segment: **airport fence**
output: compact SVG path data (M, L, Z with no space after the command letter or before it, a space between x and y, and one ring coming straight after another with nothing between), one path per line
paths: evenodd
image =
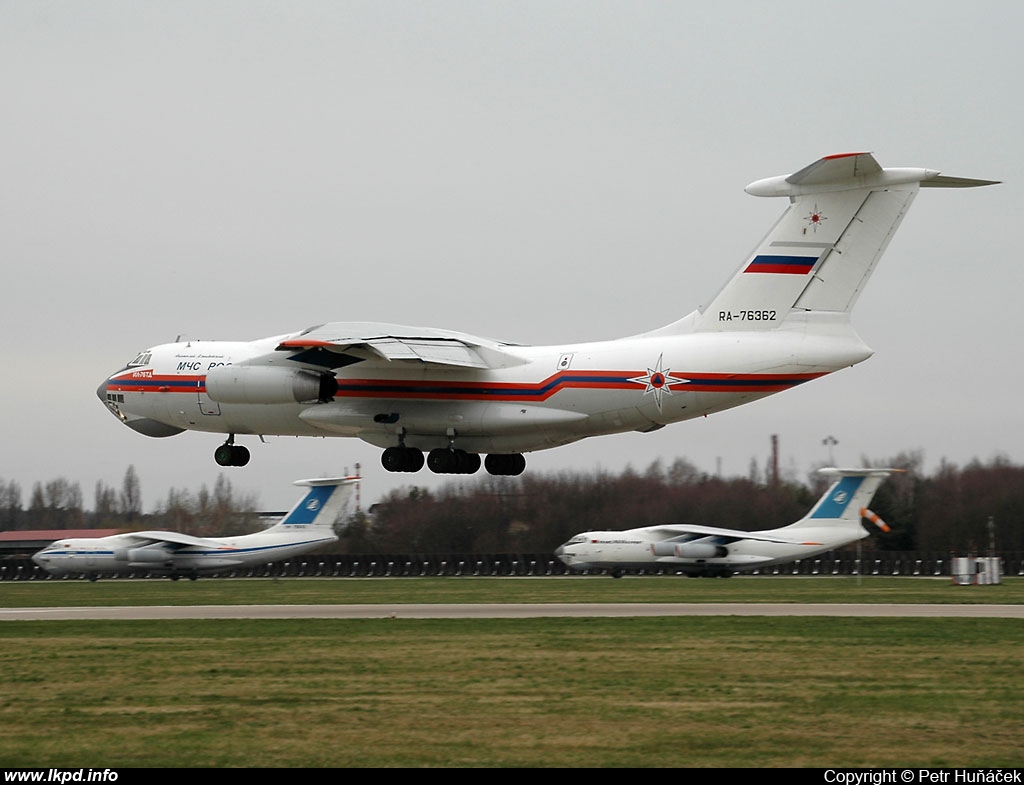
M362 555L314 554L251 568L229 570L210 577L237 578L315 577L320 578L369 578L554 576L581 576L607 573L603 570L573 573L551 554L459 554L437 555L386 554ZM755 571L751 574L783 576L873 575L884 576L952 576L955 553L877 552L868 553L830 552L813 559L800 560ZM84 575L54 578L25 557L11 557L0 560L0 581L84 579ZM1024 553L1001 554L1003 576L1024 576ZM667 566L624 571L633 575L667 575L680 574L677 569ZM155 577L143 569L129 573L101 577L140 578Z

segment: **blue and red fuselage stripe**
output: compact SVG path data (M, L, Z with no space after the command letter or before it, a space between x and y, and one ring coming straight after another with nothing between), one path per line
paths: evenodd
M640 390L638 380L645 375L640 371L560 371L537 383L467 381L461 382L381 379L339 379L336 398L361 397L519 401L543 401L566 389L625 390ZM778 392L826 375L822 373L777 374L673 373L679 378L685 379L685 383L675 382L671 385L683 392ZM205 375L153 375L143 377L110 378L107 387L108 392L205 393Z

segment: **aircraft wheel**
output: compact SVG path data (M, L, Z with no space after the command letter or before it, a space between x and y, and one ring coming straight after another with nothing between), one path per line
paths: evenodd
M214 455L215 460L218 465L225 467L233 465L233 446L229 444L222 444L215 450Z
M408 462L405 471L414 473L423 468L425 461L425 457L421 450L413 448L406 448L406 457Z
M460 449L438 448L431 451L427 457L426 462L431 471L441 474L472 474L479 470L482 461L478 454L470 453Z
M460 450L456 450L457 462L457 473L464 474L473 474L477 472L481 465L481 459L479 455L474 453L470 453Z
M509 459L510 469L509 474L515 476L521 475L524 471L526 467L526 462L525 457L521 454L512 454Z
M225 443L216 448L214 454L214 458L217 464L224 467L235 466L243 466L247 465L250 459L250 451L244 446Z
M426 462L428 467L432 472L440 474L448 474L455 473L458 463L458 458L454 450L443 448L437 448L430 451L427 457Z
M417 472L422 468L425 460L422 452L414 448L392 447L385 449L381 456L381 464L388 472Z
M516 476L521 474L525 470L526 462L523 454L489 454L485 460L485 468L489 474L501 476Z
M385 448L381 456L381 463L384 469L389 472L399 472L404 470L404 463L402 449L397 447Z

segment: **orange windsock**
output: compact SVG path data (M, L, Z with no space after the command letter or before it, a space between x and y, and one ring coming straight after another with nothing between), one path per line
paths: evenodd
M860 513L862 517L867 519L876 525L881 531L886 532L891 531L890 527L876 514L867 508L861 508Z

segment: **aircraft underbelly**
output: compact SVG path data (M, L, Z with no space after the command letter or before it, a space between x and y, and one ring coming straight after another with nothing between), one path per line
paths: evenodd
M198 414L198 403L194 400L172 412L166 417L170 424L190 430L218 433L253 434L290 436L321 436L330 435L300 419L299 415L307 406L301 405L222 404L218 406L220 413L216 416Z
M209 572L234 568L245 565L244 559L234 556L226 556L222 557L216 556L205 555L201 556L180 556L174 559L173 569L178 571L187 572L193 571L198 572Z

